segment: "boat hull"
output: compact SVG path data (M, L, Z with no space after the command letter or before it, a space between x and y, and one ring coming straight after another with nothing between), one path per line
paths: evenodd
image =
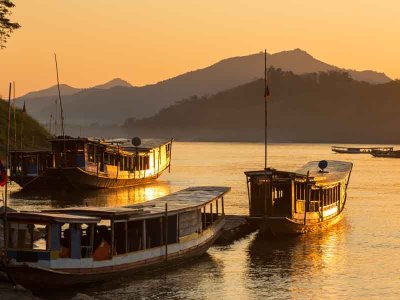
M162 171L151 176L139 178L130 178L126 179L120 178L112 178L107 176L94 174L85 171L80 168L62 168L61 171L64 177L70 186L85 189L99 189L114 188L127 187L150 183L155 180L161 175Z
M388 152L372 152L371 155L375 157L393 158L400 158L400 151L390 151Z
M111 266L104 270L94 268L88 269L55 270L32 266L28 264L11 266L7 266L7 272L15 282L31 290L35 291L45 289L57 289L85 285L93 283L111 280L122 276L133 275L141 272L150 271L156 268L165 268L182 263L193 258L204 254L222 233L224 229L220 229L214 236L203 243L188 249L174 253L169 254L167 260L165 256L161 256L137 262Z
M12 180L19 184L24 190L48 190L73 188L90 189L101 189L114 188L127 187L150 183L157 179L161 175L162 171L151 176L139 178L122 179L120 178L113 178L102 175L98 176L85 171L80 168L65 168L61 169L53 168L48 168L44 172L38 176L13 177Z
M287 235L298 235L306 233L322 231L327 229L341 221L343 218L343 213L340 214L321 222L309 223L304 224L304 223L285 217L267 217L260 221L260 231L265 234L274 236Z
M55 189L66 188L68 184L65 177L59 169L50 169L50 168L43 171L40 175L36 176L12 176L11 179L21 186L23 189L28 190Z

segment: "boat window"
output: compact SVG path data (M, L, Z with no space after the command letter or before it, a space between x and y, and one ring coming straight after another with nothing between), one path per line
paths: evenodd
M150 168L150 157L148 156L144 156L143 159L143 169L146 170Z
M71 240L70 225L67 223L66 223L61 226L60 245L60 255L59 253L60 258L67 258L71 257Z
M95 162L95 155L96 147L94 145L90 144L87 145L87 149L88 161L91 162Z
M111 247L112 243L111 238L112 235L111 230L111 226L104 225L102 224L106 223L110 224L111 222L109 220L105 220L109 222L103 222L104 220L103 219L101 223L96 226L96 229L94 234L93 257L94 260L106 260L111 258ZM114 254L116 254L116 251L114 251Z
M93 230L92 227L93 225L82 224L81 227L81 257L83 258L87 258L92 257L92 250L91 231Z
M134 221L128 222L128 232L127 236L128 240L128 252L138 251L143 249L144 248L143 241L144 243L143 236L143 221L141 220L139 221Z
M14 223L10 223L9 228L9 247L12 249L22 249L43 250L47 250L48 248L49 226L42 224L36 224Z
M209 227L215 220L213 213L213 212L215 209L215 204L213 208L213 203L209 203L209 204L203 207L202 217L202 221L203 229L205 229Z
M173 216L168 216L168 227L167 234L168 234L167 238L168 244L178 243L178 216L176 215L171 215ZM201 222L199 217L198 217L197 228L198 232L200 232L200 226ZM200 213L197 215L200 216Z
M162 245L163 243L163 233L162 235L163 229L163 225L162 218L154 218L150 219L146 219L146 247L149 248L158 247Z
M119 222L114 224L114 242L115 246L116 254L123 254L127 252L127 242L126 237L127 239L126 232L127 234L126 227L127 226L126 222Z

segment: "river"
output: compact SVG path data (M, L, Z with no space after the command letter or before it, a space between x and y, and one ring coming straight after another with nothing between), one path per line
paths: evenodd
M329 144L271 144L268 149L268 165L277 169L294 170L311 160L330 159L352 161L354 166L350 182L344 220L332 229L316 235L304 235L297 238L273 241L264 240L255 233L228 246L214 246L202 257L173 269L120 279L79 291L96 298L107 299L259 299L267 297L276 298L310 299L365 298L400 298L400 159L374 158L368 154L352 155L331 153ZM228 195L225 202L227 214L246 214L249 209L244 171L264 168L264 145L256 143L191 143L175 142L172 149L173 157L171 172L163 174L157 183L128 189L81 192L57 192L36 194L12 193L9 206L20 210L77 205L117 206L149 200L190 186L213 185L231 186L232 190Z

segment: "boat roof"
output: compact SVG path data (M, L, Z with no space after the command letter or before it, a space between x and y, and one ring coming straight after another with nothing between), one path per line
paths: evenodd
M328 165L322 173L318 165L320 161L313 161L309 162L296 171L296 173L306 175L309 170L309 176L315 180L316 184L323 185L331 184L337 182L341 181L347 178L352 169L353 165L351 162L331 160L327 160Z
M99 217L89 216L84 216L65 213L38 212L27 212L23 211L21 212L11 212L7 213L7 218L11 221L29 221L57 223L97 223L101 220Z
M137 147L132 145L131 139L123 138L106 139L102 138L90 137L65 137L65 142L77 142L81 141L87 143L94 143L105 146L115 146L115 147L119 146L121 150L124 150L129 152L138 151L148 151L152 149L157 148L163 145L172 141L172 138L157 138L159 139L147 138L141 139L141 145ZM64 142L64 137L56 137L58 138L51 139L50 142Z
M347 178L352 169L353 164L350 162L343 161L327 160L328 166L322 173L318 165L320 161L311 161L295 171L283 171L279 170L271 169L256 171L249 171L244 173L248 176L255 176L272 175L270 174L278 175L298 177L304 179L307 177L307 173L309 170L309 175L315 183L317 185L329 185L343 180Z
M43 153L51 153L51 149L49 147L47 148L28 147L27 147L23 147L25 148L18 148L10 149L9 153L24 153L28 154L30 153L34 154Z
M149 218L149 216L154 217L165 214L165 206L167 203L168 214L175 214L179 212L187 211L195 209L215 200L223 196L230 191L230 187L206 186L204 187L191 187L162 197L142 203L119 207L74 207L55 209L51 209L43 210L43 212L56 214L61 213L85 216L95 216L103 218L118 219L127 219L131 220Z
M160 138L158 139L142 139L141 141L141 145L137 147L138 151L143 151L148 150L159 147L163 145L172 141L172 139L170 138ZM129 151L136 151L136 147L132 145L131 140L128 141L128 142L124 144L120 144L120 145L124 150Z

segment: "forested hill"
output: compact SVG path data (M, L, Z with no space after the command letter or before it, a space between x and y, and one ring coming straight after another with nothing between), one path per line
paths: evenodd
M269 85L271 93L268 108L269 140L275 142L331 142L354 143L400 143L400 82L396 81L375 85L351 79L347 73L331 72L297 75L277 69L269 69ZM131 136L172 136L178 139L191 140L240 141L263 141L264 115L263 80L257 80L219 93L208 98L200 98L192 97L160 111L156 116L139 120L131 119L127 120L124 126Z
M31 148L42 148L49 147L48 139L50 138L50 135L46 129L35 120L29 116L29 107L28 110L22 117L22 112L20 109L16 109L17 141L18 148L20 148L21 142L21 123L23 130L23 136L22 140L24 149ZM8 105L8 102L0 99L0 158L4 159L6 146L7 134ZM13 114L13 110L11 116L12 114L10 141L10 149L15 148L15 136Z

